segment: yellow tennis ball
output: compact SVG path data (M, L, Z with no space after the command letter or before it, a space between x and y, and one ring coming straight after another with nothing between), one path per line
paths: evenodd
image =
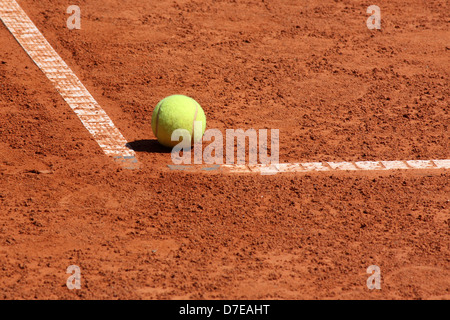
M198 102L188 96L182 95L171 95L161 100L156 106L152 115L152 130L159 143L167 147L173 147L179 143L179 140L175 141L171 140L172 133L177 129L186 129L192 138L192 143L195 142L204 135L206 127L206 117L202 108ZM194 121L201 121L202 125L202 134L195 133L196 141L193 140L194 134Z

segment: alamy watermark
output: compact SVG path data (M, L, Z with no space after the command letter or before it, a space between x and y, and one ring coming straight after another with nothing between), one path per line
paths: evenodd
M66 24L68 29L72 30L75 29L81 29L81 10L79 6L75 5L72 5L67 8L66 13L71 14L71 16L67 19L67 23Z
M377 5L372 5L367 8L367 13L372 15L367 19L366 24L368 29L381 29L381 12L380 7L376 6Z
M366 272L371 275L367 280L366 284L367 284L368 289L372 290L375 289L381 289L381 271L380 267L375 265L372 265L367 268Z
M70 30L77 29L81 29L81 10L79 6L75 5L71 5L67 8L66 12L71 15L67 20L67 26ZM370 5L367 9L366 13L371 15L366 22L368 29L381 29L381 11L379 6L375 5Z
M79 266L73 265L71 265L67 268L66 273L71 274L73 274L67 279L66 284L67 288L71 290L76 289L81 289L81 271Z
M268 145L268 129L249 129L245 131L242 129L225 129L225 138L220 130L216 129L207 129L202 137L202 121L194 121L194 137L192 137L189 131L185 129L178 129L173 132L171 138L172 141L180 141L172 150L171 156L173 163L177 165L184 164L192 164L193 157L193 164L223 164L225 154L225 164L231 164L278 164L279 162L279 129L270 129L270 156ZM204 149L203 142L210 142ZM246 150L248 140L248 162ZM192 140L196 142L192 145Z

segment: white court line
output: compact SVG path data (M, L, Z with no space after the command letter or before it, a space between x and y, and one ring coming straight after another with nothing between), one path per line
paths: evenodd
M394 161L368 161L346 162L320 162L298 163L264 164L248 165L226 164L220 166L230 173L260 173L264 175L267 175L286 172L288 173L292 172L293 173L297 172L301 173L314 172L326 172L349 171L370 171L405 170L421 170L450 169L450 159L443 160L416 160Z
M135 152L126 146L127 141L115 126L112 121L84 86L78 78L47 41L24 11L15 0L0 0L0 18L4 24L9 30L29 56L53 84L87 129L102 149L106 155L110 156L123 164L125 168L133 169L138 167Z

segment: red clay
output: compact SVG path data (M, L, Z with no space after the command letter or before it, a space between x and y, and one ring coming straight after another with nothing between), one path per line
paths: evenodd
M263 176L259 175L195 174L169 171L170 153L156 143L150 126L153 108L162 97L177 93L191 96L204 107L210 129L280 129L280 162L436 159L449 159L449 78L448 1L380 1L382 30L367 30L367 3L351 0L319 1L136 1L78 1L82 14L82 30L69 30L66 25L67 0L18 0L20 4L55 49L70 66L129 141L135 144L142 170L132 171L121 169L105 155L55 89L1 23L0 34L0 299L450 299L450 193L448 171L386 172ZM368 290L366 268L372 264L381 267L381 290ZM66 286L68 265L80 266L82 289L70 291Z

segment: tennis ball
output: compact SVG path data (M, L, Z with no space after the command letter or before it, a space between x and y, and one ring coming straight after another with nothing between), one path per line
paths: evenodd
M152 129L154 134L157 138L159 143L167 147L173 147L181 141L172 141L171 138L173 132L177 129L185 129L190 133L191 139L191 145L201 139L206 129L206 117L204 112L199 103L193 99L184 95L171 95L161 100L156 106L152 115ZM201 121L202 125L202 130L201 135L197 133L195 134L196 139L194 142L194 121Z

